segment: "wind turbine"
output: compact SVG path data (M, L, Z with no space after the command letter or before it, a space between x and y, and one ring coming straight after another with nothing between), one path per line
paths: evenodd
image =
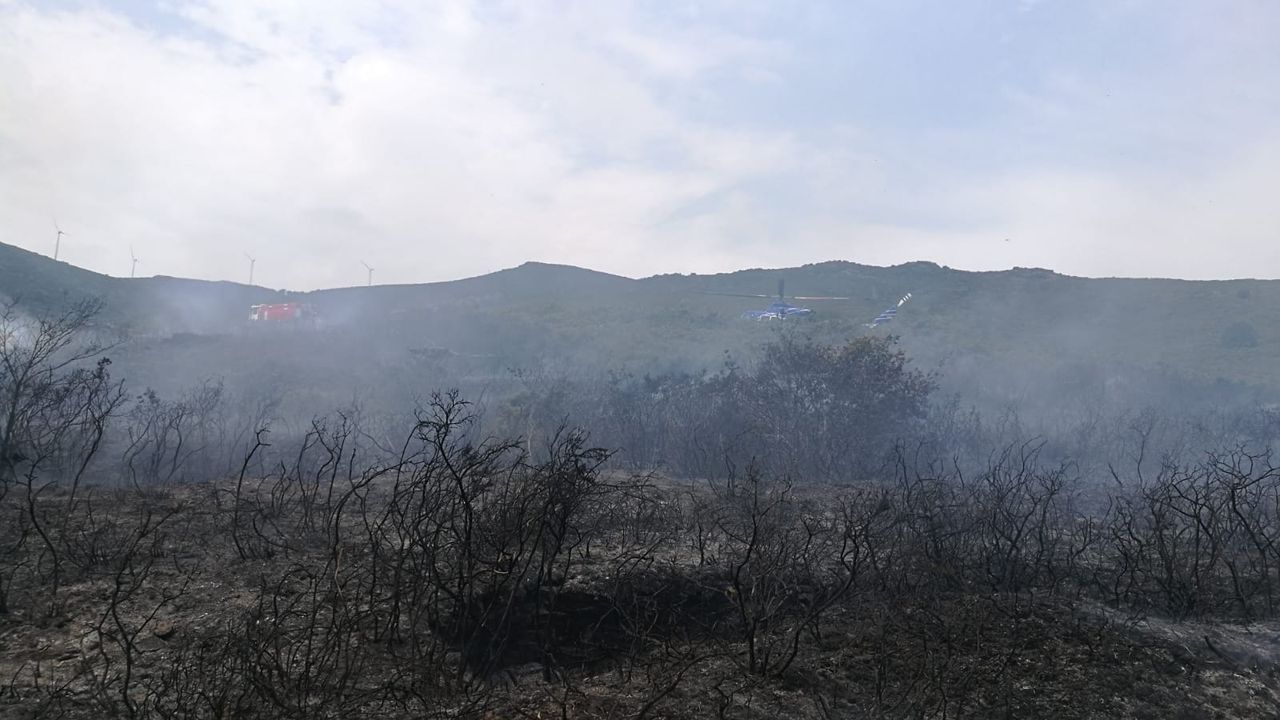
M55 218L54 223L56 231L55 248L55 252L53 258L56 262L58 260L60 251L60 245L61 237L66 234L60 228Z
M244 253L246 257L249 261L249 277L248 284L253 287L254 269L257 259L247 253Z
M132 261L130 279L134 278L136 273L136 267L139 261L135 253L132 244L130 248L131 259Z
M372 280L374 268L365 262L366 261L361 260L361 264L366 268L368 274L367 277L367 285L370 286L372 285Z

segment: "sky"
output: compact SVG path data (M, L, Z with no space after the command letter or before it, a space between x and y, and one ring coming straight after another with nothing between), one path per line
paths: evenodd
M155 274L246 281L252 256L258 285L297 289L363 284L369 263L376 283L428 282L477 275L531 260L572 264L633 277L848 260L877 266L922 260L971 271L1041 266L1072 275L1212 278L1280 276L1280 4L1271 0L707 1L585 0L581 2L264 0L0 1L0 241L49 255L62 228L61 260L112 275Z

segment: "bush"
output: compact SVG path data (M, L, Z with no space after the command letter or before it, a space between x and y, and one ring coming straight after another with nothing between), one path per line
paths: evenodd
M1241 321L1229 325L1222 334L1221 343L1223 347L1232 349L1253 348L1260 344L1257 332L1253 325L1247 322Z

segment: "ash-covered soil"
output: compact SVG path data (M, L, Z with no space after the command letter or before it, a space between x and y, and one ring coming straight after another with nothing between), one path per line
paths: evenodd
M384 563L369 549L374 527L391 523L396 488L381 478L339 510L334 497L300 495L271 481L232 483L147 492L99 492L79 498L57 564L33 537L18 549L26 565L6 564L9 611L0 616L0 716L11 718L181 717L788 718L1260 718L1280 715L1280 626L1270 622L1233 623L1145 618L1065 594L892 588L875 579L856 582L814 621L797 622L819 595L779 591L744 608L736 601L743 592L763 592L767 577L735 587L731 538L712 539L698 552L674 483L628 487L654 494L625 510L632 524L595 525L594 548L579 543L537 587L489 578L464 609L482 619L466 627L443 614L454 580L386 585L379 574L430 576L428 555L448 545L382 547ZM499 561L482 572L519 572L519 544L484 550ZM742 622L744 611L759 622L751 638ZM751 643L766 658L750 668ZM484 595L496 589L508 595L496 602Z

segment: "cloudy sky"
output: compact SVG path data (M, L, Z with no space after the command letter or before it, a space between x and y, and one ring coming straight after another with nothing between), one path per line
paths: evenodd
M1280 277L1280 3L1264 0L833 1L584 2L261 0L0 1L0 241L52 254L55 220L66 231L61 258L108 274L128 275L130 247L140 259L139 273L244 280L252 253L260 284L297 289L363 283L366 260L380 282L419 282L468 276L533 260L570 263L631 276L791 265L837 258L878 265L925 259L966 270L1034 266L1091 276Z

